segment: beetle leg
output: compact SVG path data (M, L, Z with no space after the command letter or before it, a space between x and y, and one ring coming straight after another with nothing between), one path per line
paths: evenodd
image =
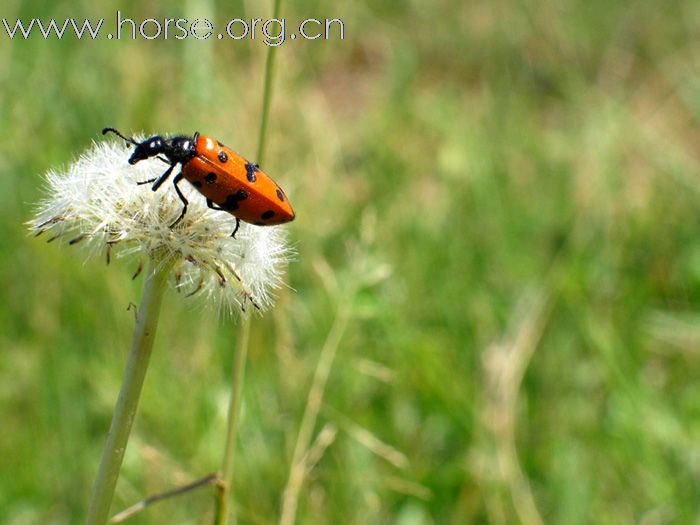
M228 211L223 208L217 205L215 205L211 199L206 199L207 206L211 209L219 211ZM232 234L231 235L232 238L235 238L235 234L236 234L239 228L240 224L240 220L238 217L234 217L236 218L236 225Z
M174 177L173 184L178 195L183 204L183 208L181 213L177 220L170 225L171 228L178 224L182 220L186 213L188 205L188 201L183 194L179 188L178 183L184 178L182 170ZM172 171L172 165L171 168Z
M211 199L206 199L207 206L211 209L219 211L224 211L224 208L220 207L219 205L215 205Z
M152 187L152 191L155 191L165 182L172 172L175 166L175 163L174 163L170 165L170 166L155 182Z
M234 229L231 235L232 238L235 238L235 236L239 228L240 224L240 220L237 216L236 219L236 224Z
M161 177L152 178L144 181L137 182L138 185L150 184L151 183L156 182L151 190L156 191L161 184L165 181L172 171L175 165L170 163L167 159L161 156L157 156L158 159L166 163L171 165Z

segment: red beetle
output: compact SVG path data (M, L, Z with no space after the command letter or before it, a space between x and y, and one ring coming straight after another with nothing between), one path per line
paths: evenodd
M173 180L174 187L183 205L182 213L171 227L180 222L187 211L188 201L177 185L183 178L192 184L206 199L207 205L213 209L226 211L236 218L236 225L231 237L236 235L241 220L257 225L278 225L294 220L295 214L283 190L255 164L251 163L235 152L211 137L195 133L193 137L183 135L166 138L157 135L140 142L125 136L113 128L104 128L101 133L113 132L136 147L129 160L130 165L152 157L157 157L170 165L160 177L141 182L139 184L153 183L152 190L156 191L169 177L178 163L182 168Z

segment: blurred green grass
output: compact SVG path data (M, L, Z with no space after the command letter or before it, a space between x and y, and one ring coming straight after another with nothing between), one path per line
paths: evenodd
M620 1L372 2L333 5L309 0L284 5L288 18L339 17L346 23L346 41L289 42L280 47L266 166L293 199L298 217L289 229L300 256L289 268L290 292L283 293L276 312L254 321L246 382L235 494L239 523L276 522L311 376L338 306L355 284L353 317L339 347L316 432L331 423L339 432L310 474L300 496L298 523L539 523L697 523L700 479L700 316L700 275L698 153L700 9L696 2ZM28 237L23 225L42 192L41 174L74 159L107 124L127 130L206 132L250 156L256 147L265 48L261 43L39 40L0 44L0 270L4 276L0 294L0 523L80 523L120 382L133 321L127 305L139 297L140 281L129 281L134 264L86 260L82 252ZM171 291L115 502L115 510L218 469L223 450L228 383L237 328ZM1 17L112 17L117 8L131 18L269 16L269 7L248 2L192 1L176 9L164 3L33 1L4 4ZM208 523L213 507L211 495L202 491L156 506L133 519L133 523ZM407 458L397 467L358 438L358 425ZM367 266L392 268L389 278L366 286ZM532 297L545 297L548 306L538 311Z

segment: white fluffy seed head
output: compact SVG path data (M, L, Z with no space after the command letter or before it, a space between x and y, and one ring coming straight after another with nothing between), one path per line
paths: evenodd
M35 218L27 224L38 235L46 233L51 240L60 238L87 246L92 254L108 252L108 256L147 256L163 262L174 262L174 281L177 288L189 295L202 295L209 298L208 302L227 312L245 310L248 304L263 310L273 304L273 292L282 285L282 274L291 254L283 227L260 227L242 222L235 238L231 237L236 218L225 212L208 209L204 198L185 181L179 185L189 202L186 215L174 228L169 227L179 217L183 206L175 191L167 183L154 193L149 185L136 183L159 177L168 166L162 161L154 158L131 165L127 162L131 152L123 142L97 142L65 171L51 171L46 175L48 197L39 203Z

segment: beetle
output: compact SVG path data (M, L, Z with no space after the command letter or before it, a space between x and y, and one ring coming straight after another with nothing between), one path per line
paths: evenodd
M160 177L137 183L144 184L154 183L151 188L154 192L168 179L177 165L181 164L181 169L173 179L174 188L183 205L181 214L170 227L177 225L186 214L188 202L178 185L183 178L193 185L206 199L207 206L212 209L225 211L237 218L232 236L234 238L242 220L260 226L277 225L292 221L295 214L283 190L255 164L250 162L212 137L195 132L193 136L179 135L168 137L156 135L139 142L120 133L117 129L108 127L102 130L102 135L112 132L136 147L128 161L132 166L142 160L156 157L170 165Z

